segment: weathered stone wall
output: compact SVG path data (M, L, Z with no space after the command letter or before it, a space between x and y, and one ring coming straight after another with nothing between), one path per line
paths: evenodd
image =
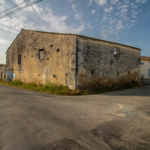
M0 79L5 80L6 78L6 67L0 67Z
M150 61L148 60L142 60L141 58L141 62L144 63L140 65L141 75L141 77L142 75L144 79L150 79L149 71L150 67L150 62L149 64Z
M120 45L106 42L82 37L78 37L77 42L77 82L76 84L78 88L89 87L109 86L115 84L120 85L125 84L129 82L139 81L140 77L140 50ZM119 53L118 58L114 57L114 47L116 47L119 49Z
M76 72L75 74L76 60L76 36L72 35L67 35L51 33L22 30L18 37L16 39L8 50L7 53L7 68L13 68L13 73L16 73L16 78L13 79L16 80L20 80L26 83L34 82L38 83L45 84L49 82L56 84L61 84L70 88L73 89L75 88L75 78ZM39 54L41 49L45 50L44 51L44 55L43 58L39 58ZM21 64L18 64L18 55L21 55Z

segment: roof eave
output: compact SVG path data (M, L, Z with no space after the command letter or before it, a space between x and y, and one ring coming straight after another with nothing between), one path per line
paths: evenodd
M6 51L5 54L7 54L7 52L14 42L20 34L22 31L23 30L25 29L21 29L21 31L19 33L10 45Z

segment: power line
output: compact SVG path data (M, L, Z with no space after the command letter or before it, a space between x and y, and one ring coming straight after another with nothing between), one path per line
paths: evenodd
M150 37L145 38L136 40L128 41L129 42L139 41L143 40L150 39Z
M0 20L1 19L12 14L14 14L14 13L26 8L40 2L44 0L37 0L35 1L30 3L24 6L18 8L14 10L7 13L7 12L3 15L0 16Z
M6 10L0 12L0 15L15 8L31 0L26 0L22 2L10 7L11 8L7 8Z

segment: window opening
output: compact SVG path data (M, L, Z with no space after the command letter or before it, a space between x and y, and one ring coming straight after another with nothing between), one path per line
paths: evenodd
M44 59L44 49L40 49L39 52L39 59Z
M114 57L116 57L117 59L118 55L118 49L116 48L114 48Z
M18 64L21 64L21 55L18 55Z

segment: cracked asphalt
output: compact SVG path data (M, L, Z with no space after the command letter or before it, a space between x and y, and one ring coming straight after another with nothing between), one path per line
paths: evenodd
M150 150L150 86L147 86L124 90L87 96L59 96L51 95L15 88L0 85L0 150Z

